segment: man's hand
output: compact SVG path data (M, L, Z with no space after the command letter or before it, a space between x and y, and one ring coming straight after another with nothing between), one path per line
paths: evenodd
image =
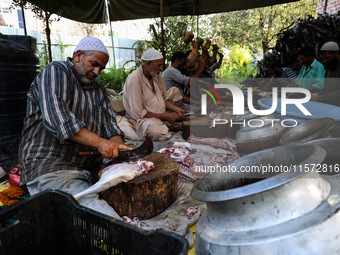
M133 149L121 143L119 143L112 141L112 137L110 140L102 139L98 145L97 146L97 150L102 154L103 158L116 158L119 154L119 149L124 150L131 150Z
M81 128L77 134L70 138L68 139L70 140L77 143L96 148L102 155L105 158L113 158L117 157L119 153L118 151L119 149L126 150L131 150L133 149L123 144L123 140L121 136L115 136L110 138L110 140L105 139L90 131L85 128Z
M177 112L178 115L181 116L187 115L189 112L190 111L184 110L186 109L179 108Z
M317 95L311 95L311 99L309 100L314 101L318 101L319 100L319 96Z
M204 68L206 65L206 63L204 59L203 58L199 58L198 63L198 69L204 69Z
M167 122L172 123L176 121L178 117L178 115L174 113L166 113L165 115L165 119L163 120L169 121Z

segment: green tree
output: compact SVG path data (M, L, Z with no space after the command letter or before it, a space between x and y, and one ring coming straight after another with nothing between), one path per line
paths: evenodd
M315 15L316 9L316 0L307 0L260 8L223 13L211 15L202 18L200 24L202 33L206 34L211 37L219 36L225 39L225 44L231 46L235 44L241 45L245 45L251 49L253 53L261 52L264 54L270 48L274 46L276 40L275 35L277 34L283 29L299 18L305 18L309 15Z
M186 45L182 40L187 33L188 32L194 31L195 27L194 17L184 16L180 16L176 17L164 17L164 47L166 64L169 64L172 54L177 51L181 51L185 52L189 49L190 45ZM153 48L161 51L161 24L160 19L155 19L155 23L150 25L148 32L152 38L151 40L141 41L140 45Z

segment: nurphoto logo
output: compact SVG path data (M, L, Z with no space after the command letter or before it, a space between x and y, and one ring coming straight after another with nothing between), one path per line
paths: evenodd
M248 87L246 92L241 90L239 87L232 84L215 84L212 86L205 83L201 83L206 87L201 86L200 90L201 106L201 115L208 115L208 95L214 103L216 109L218 105L215 97L219 100L221 107L223 106L221 98L216 90L229 92L231 94L232 108L232 115L240 116L246 114L245 108L248 114L250 113L256 116L264 116L274 114L279 108L281 116L287 116L287 105L294 105L303 115L308 116L312 114L305 108L303 104L309 102L311 95L310 91L304 88L294 87L285 87L281 88L273 87L271 93L272 103L271 107L264 109L256 109L254 102L256 99L253 94L253 88ZM279 118L267 119L265 120L253 118L247 121L245 120L236 122L230 119L224 119L217 115L212 120L211 128L217 125L225 124L236 125L242 125L252 127L259 127L263 126L265 121L271 122L273 127L275 122L280 122L283 127L293 127L299 124L295 119ZM294 98L290 96L293 95L300 94L299 98ZM245 100L245 93L247 94L247 98ZM279 104L278 98L280 98L280 102Z

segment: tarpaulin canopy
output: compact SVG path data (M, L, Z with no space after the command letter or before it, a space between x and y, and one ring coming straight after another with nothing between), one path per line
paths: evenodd
M164 16L197 15L217 13L261 7L279 4L296 1L297 0L163 0L163 10ZM63 0L30 0L28 1L48 11L54 10L55 13L66 18L81 22L90 23L106 23L107 19L107 12L105 0L68 0L67 3L60 4ZM123 20L131 20L136 19L160 17L161 7L161 0L109 0L110 20L112 21ZM54 8L59 4L58 8ZM58 9L57 13L55 10Z

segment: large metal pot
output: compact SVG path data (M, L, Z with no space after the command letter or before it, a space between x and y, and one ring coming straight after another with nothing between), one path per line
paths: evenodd
M243 121L244 125L237 131L236 136L236 142L238 151L242 153L247 154L265 149L279 145L279 141L282 135L286 132L286 127L282 126L280 121L273 115L263 116L255 118L256 117L250 114L248 119L246 115L245 117L234 120L240 123Z
M334 124L334 120L330 118L317 118L319 119L314 119L310 120L298 125L298 126L292 128L282 135L279 142L282 145L292 143L300 143L310 141L314 139L319 138L327 137Z
M340 254L340 246L337 239L340 235L339 223L340 219L340 189L337 178L326 176L322 179L313 169L313 164L321 163L327 153L319 147L307 144L296 144L277 147L250 154L229 164L229 169L237 168L237 172L215 172L208 174L194 185L192 192L193 198L207 203L207 210L197 223L195 249L197 254L211 254L216 255L229 254L246 255L283 254L287 255L308 254ZM242 166L255 166L262 168L269 165L276 166L287 166L289 171L282 173L272 173L261 174L253 172L241 173Z
M318 139L306 142L309 144L313 144L318 146L322 148L326 151L326 156L322 163L318 166L317 166L319 174L336 175L340 175L340 138L321 138L323 139Z

